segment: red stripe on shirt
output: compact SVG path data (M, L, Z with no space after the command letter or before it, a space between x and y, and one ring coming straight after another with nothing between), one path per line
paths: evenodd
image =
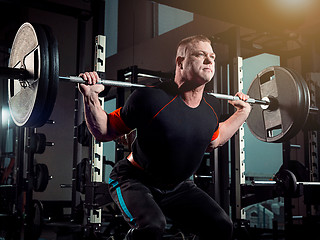
M173 99L177 99L175 98L179 95L176 95L175 97L163 107L154 115L152 119L153 119L165 108L173 101L175 100Z
M216 140L219 135L219 127L214 133L211 140L212 142L213 140L214 142L215 138Z
M126 126L126 125L120 115L120 113L121 107L108 114L108 119L109 123L113 129L117 132L121 134L125 134L131 132L129 131L133 130Z

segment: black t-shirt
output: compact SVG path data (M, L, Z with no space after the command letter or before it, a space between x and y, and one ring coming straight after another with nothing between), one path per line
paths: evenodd
M219 132L218 128L220 112L220 102L212 95L204 94L199 107L192 108L185 104L178 92L177 85L172 81L166 82L155 88L144 88L136 89L129 97L125 105L120 111L120 115L121 119L128 128L137 129L137 136L132 145L133 158L142 168L151 181L158 185L164 186L177 184L189 178L197 169L201 163L205 151L211 140L215 139Z

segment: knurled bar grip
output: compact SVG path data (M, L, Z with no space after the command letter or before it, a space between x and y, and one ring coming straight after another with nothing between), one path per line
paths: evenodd
M222 94L216 93L207 93L214 96L219 99L229 100L233 101L240 100L240 98L236 96ZM270 102L263 100L259 100L251 98L250 98L245 101L248 103L258 104L269 105L270 103Z
M135 84L131 83L118 81L112 80L105 80L99 79L97 83L108 86L121 87L147 87L147 86L139 84ZM73 76L67 77L63 77L59 76L59 79L64 80L66 80L70 82L75 83L85 84L88 82L82 79L84 78Z

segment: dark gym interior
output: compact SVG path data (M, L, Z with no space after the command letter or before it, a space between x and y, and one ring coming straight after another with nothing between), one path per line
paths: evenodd
M97 71L101 79L152 86L174 77L176 50L179 41L186 37L200 34L208 37L215 54L215 76L206 86L206 91L234 96L239 90L258 100L269 95L269 105L252 104L252 110L247 120L226 144L203 156L201 165L191 178L197 185L211 196L233 220L233 240L261 240L320 239L318 232L320 225L320 176L319 168L320 120L319 116L320 96L320 2L316 0L223 0L12 0L0 0L0 127L0 240L23 239L60 240L83 239L124 240L130 228L119 209L110 196L108 188L109 175L113 166L131 152L131 136L108 142L97 142L86 127L82 97L77 84L69 82L68 78L87 71ZM107 113L123 106L135 87L119 87L110 85L99 95L102 106ZM20 49L30 44L31 38L38 38L41 47L48 43L48 52L40 54L39 64L31 68L16 64L13 59L21 57L28 62L28 55ZM195 235L183 231L168 219L163 239L201 239ZM34 26L37 36L20 36L28 41L20 43L17 37L22 26ZM221 119L227 119L234 111L228 101L221 99ZM23 80L31 71L46 83ZM17 85L26 94L21 98ZM12 104L20 95L19 104ZM46 41L42 42L41 34L45 35ZM217 236L212 236L212 240L221 239ZM30 107L30 112L26 113L26 107Z

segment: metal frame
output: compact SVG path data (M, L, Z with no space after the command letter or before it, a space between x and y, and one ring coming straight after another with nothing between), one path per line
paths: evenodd
M101 184L105 184L103 181L103 148L102 143L97 141L92 137L91 146L91 153L90 157L91 161L91 181L94 193L97 188ZM88 196L86 193L86 197L85 201L86 205L89 211L88 223L94 227L94 231L100 231L102 220L102 207L96 207L95 198L94 199L95 194L93 193L93 196ZM96 38L95 45L94 70L98 72L105 72L105 61L106 41L106 37L102 35L98 35ZM104 108L104 102L103 98L100 98L100 103L102 108Z

